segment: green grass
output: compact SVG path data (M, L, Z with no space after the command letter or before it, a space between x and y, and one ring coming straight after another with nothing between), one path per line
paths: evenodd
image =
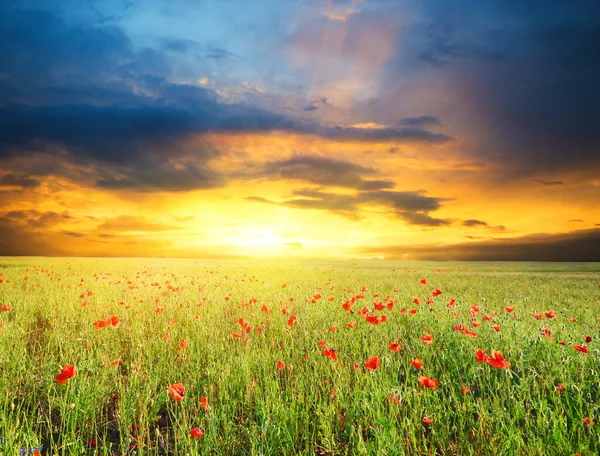
M599 424L584 423L585 416L600 422L600 333L600 265L596 263L433 263L366 261L283 262L223 260L0 258L0 303L11 307L0 315L0 454L9 455L44 445L44 454L69 455L301 454L478 455L592 455L600 453ZM499 350L511 365L506 370L475 362L476 349ZM390 297L396 304L373 314L388 316L387 322L372 326L358 312ZM54 380L64 365L75 365L78 372L63 385ZM176 403L166 390L179 381L187 388L185 398ZM120 326L95 329L93 322L114 315L120 317ZM417 379L422 374L440 381L436 389L423 388ZM337 352L337 363L322 355L320 339ZM382 365L373 373L363 366L370 356L378 356ZM253 328L242 340L232 335L241 332L240 317ZM472 339L452 328L460 323L479 335ZM481 310L473 318L482 325L473 328L469 311L475 302ZM342 308L344 302L356 295L353 315ZM421 372L410 364L415 357L423 360L426 370ZM556 318L535 319L533 315L556 310ZM403 349L395 354L387 348L396 338ZM198 440L190 435L190 429L200 427L205 435ZM436 287L443 291L431 304L425 303ZM432 333L433 345L426 345L419 338ZM587 345L588 355L575 350L572 345ZM211 408L206 412L199 401L206 396ZM541 335L542 327L550 328L552 340ZM290 315L297 317L294 327L287 326ZM276 368L279 359L287 365L283 370ZM396 396L402 403L391 403L390 396ZM445 304L455 296L454 308ZM263 304L273 313L262 312Z

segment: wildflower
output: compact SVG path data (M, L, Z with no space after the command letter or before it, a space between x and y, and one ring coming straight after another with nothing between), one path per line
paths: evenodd
M425 424L430 425L434 422L428 417L426 416L422 418L422 422Z
M429 377L424 376L420 376L418 379L421 384L427 388L436 389L437 386L439 382L436 380Z
M168 387L168 393L172 395L172 396L175 401L181 401L185 395L185 390L184 386L180 383L176 383Z
M277 369L282 370L285 368L285 364L282 360L278 360L280 361L277 361L276 365Z
M396 338L396 341L394 342L390 342L388 346L390 351L394 352L398 352L403 348L401 347Z
M190 435L193 437L198 439L204 436L204 432L199 428L193 428L192 430L191 428Z
M478 349L475 353L476 358L475 362L480 363L486 363L489 358L489 357L482 349Z
M506 368L510 367L510 363L509 362L504 360L503 355L499 351L493 350L492 351L492 357L488 358L487 363L492 366L498 368Z
M588 354L588 348L585 346L573 345L573 348L576 350L581 352L585 354Z
M377 369L380 365L381 364L379 358L375 356L370 358L365 362L365 367L373 371L377 370Z
M211 408L209 404L208 405L208 400L205 396L201 396L200 401L200 403L202 407L205 411L209 411Z
M62 370L55 378L60 384L62 384L66 383L66 381L74 376L77 370L75 366L71 365L65 365Z
M422 342L428 345L434 344L433 343L433 339L431 335L429 334L424 335L426 336L421 336L420 339Z
M413 366L418 369L425 370L424 365L423 367L423 362L422 360L417 358L418 359L413 359L411 363L412 365Z

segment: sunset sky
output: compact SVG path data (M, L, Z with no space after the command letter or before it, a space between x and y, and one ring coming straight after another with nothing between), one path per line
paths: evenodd
M458 260L464 259L600 260L600 1L446 0L30 0L1 0L0 5L0 255L207 257L267 256Z

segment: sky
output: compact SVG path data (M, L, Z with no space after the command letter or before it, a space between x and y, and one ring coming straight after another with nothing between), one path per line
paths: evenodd
M600 261L600 2L593 0L452 0L27 0L0 1L0 255L198 257L202 258L281 257L375 258L417 260L515 260Z

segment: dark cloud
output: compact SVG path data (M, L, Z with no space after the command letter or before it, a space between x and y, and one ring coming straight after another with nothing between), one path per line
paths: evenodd
M77 219L65 211L61 213L59 213L52 211L41 212L37 210L14 210L4 214L4 217L11 222L23 227L34 230L46 229L59 224L70 223Z
M61 159L90 166L99 173L97 185L105 188L141 191L177 191L195 188L213 188L227 184L225 176L212 171L208 162L219 154L207 147L185 148L181 145L188 138L210 132L257 132L284 131L320 136L339 141L367 141L371 140L440 143L452 140L451 136L432 132L414 125L382 129L368 129L320 124L266 111L241 102L223 102L216 92L196 84L172 82L174 62L172 53L201 52L203 46L193 40L177 39L163 40L160 49L136 48L121 28L108 25L71 24L51 12L24 8L3 4L0 8L0 157L22 156L35 151L60 155ZM221 48L211 47L207 52L209 57L219 59L236 55ZM327 104L327 99L321 96L312 106ZM373 183L370 188L387 188ZM182 157L189 159L181 163L176 160ZM112 177L118 167L120 176Z
M434 70L451 82L451 89L467 113L463 121L469 123L477 133L480 144L470 152L487 156L517 170L511 176L530 175L545 172L599 165L600 122L600 1L552 2L551 8L546 2L521 2L509 0L498 2L479 2L472 0L449 2L435 0L422 4L424 21L412 27L410 40L416 58L434 65Z
M71 231L67 231L64 230L63 229L62 234L72 237L81 238L86 236L86 234L84 233L77 232Z
M434 116L425 115L425 116L412 117L406 118L400 120L399 124L405 126L423 128L423 127L441 125L440 119Z
M538 179L537 179L532 180L546 186L565 185L563 181L550 181Z
M270 204L278 204L293 208L322 210L342 216L352 220L359 220L361 207L377 205L384 207L388 214L402 220L411 225L426 226L440 226L450 224L451 220L437 219L430 216L429 212L437 210L445 199L425 196L420 192L378 191L363 191L353 195L328 192L324 192L318 189L299 189L292 192L292 198L279 202L255 196L245 198L246 200Z
M477 228L486 228L495 231L503 231L506 229L505 226L500 225L498 226L491 226L486 222L481 220L473 219L462 220L462 225L466 227Z
M600 229L592 229L560 234L537 234L509 239L496 239L447 245L401 245L377 247L364 247L356 249L357 254L364 255L382 256L386 259L411 259L441 261L584 261L600 261Z
M312 155L296 155L291 158L267 163L250 177L263 177L299 180L325 186L334 186L352 188L360 190L376 190L394 188L394 182L376 179L367 180L363 177L372 177L378 175L374 169L362 166L348 161Z
M0 177L0 187L6 186L10 187L15 186L25 188L31 188L39 186L40 182L38 180L21 173L16 174L10 173L11 174L6 174Z

